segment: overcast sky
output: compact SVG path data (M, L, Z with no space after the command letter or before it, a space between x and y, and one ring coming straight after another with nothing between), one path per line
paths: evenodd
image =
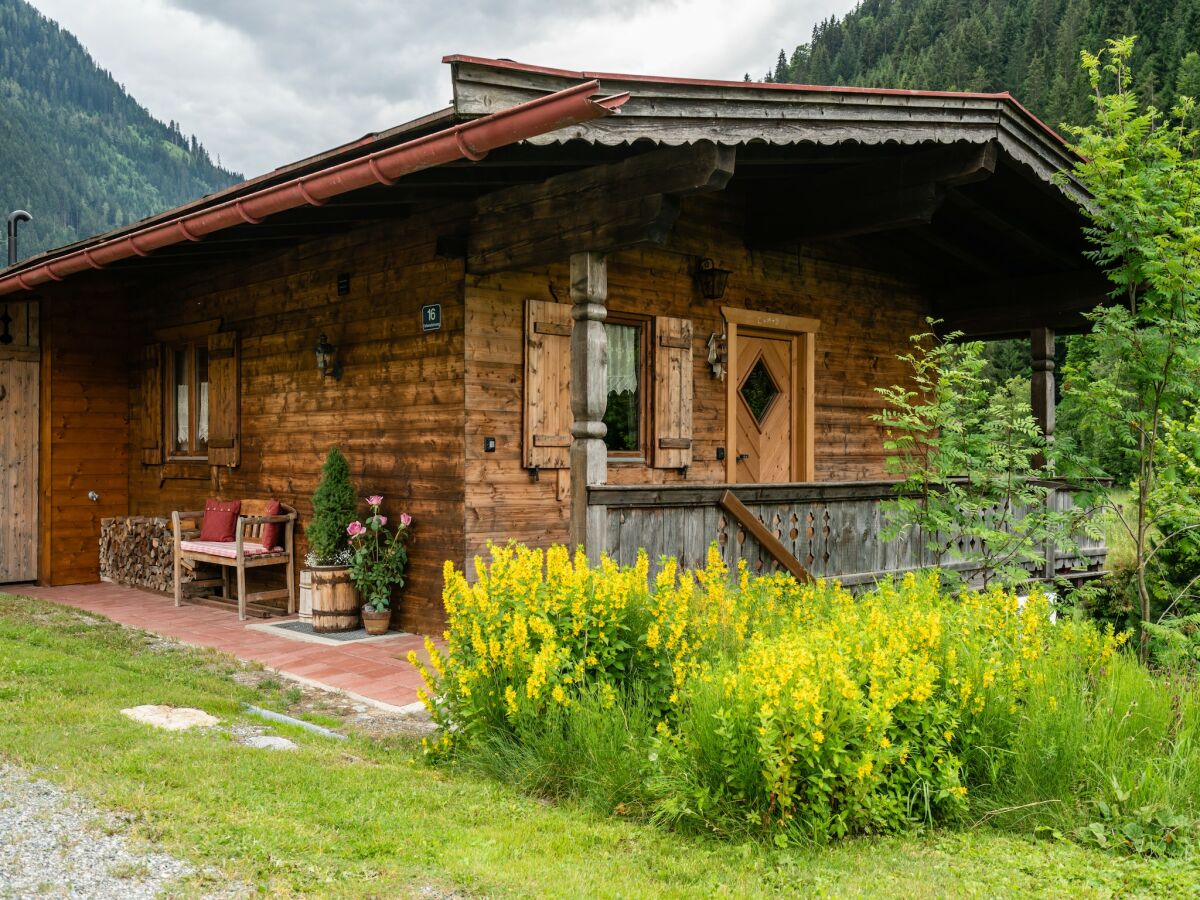
M771 66L779 49L808 40L815 21L853 7L854 0L633 0L535 2L531 0L458 0L433 4L391 0L31 0L36 7L76 35L96 60L160 120L178 120L185 134L194 133L224 165L251 176L374 131L386 128L447 105L451 94L448 68L439 62L444 54L458 52L574 69L736 79L748 71L757 79Z

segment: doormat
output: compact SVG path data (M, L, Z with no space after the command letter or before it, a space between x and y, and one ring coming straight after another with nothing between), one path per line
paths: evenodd
M361 627L350 631L321 633L315 632L311 623L297 620L290 620L278 623L249 625L248 628L269 632L281 637L310 642L334 645L357 642L373 642L386 640L407 635L403 632L391 631L384 635L374 636L370 635Z

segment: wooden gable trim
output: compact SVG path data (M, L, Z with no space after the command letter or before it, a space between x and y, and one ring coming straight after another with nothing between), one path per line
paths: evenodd
M602 146L619 146L642 140L678 145L719 137L728 144L759 143L785 147L808 142L825 146L850 143L862 145L968 144L979 145L995 142L1005 154L1062 194L1064 202L1087 202L1088 194L1072 173L1077 157L1056 133L1021 107L1010 95L763 84L704 82L639 75L599 75L603 92L629 91L631 96L618 115L529 138L532 145L561 144L571 138ZM577 82L580 74L470 57L456 57L452 69L455 111L462 116L484 115Z

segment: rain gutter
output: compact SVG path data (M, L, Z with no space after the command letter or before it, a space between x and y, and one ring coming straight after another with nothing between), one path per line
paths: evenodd
M120 237L108 239L9 274L0 273L0 295L27 290L85 271L104 268L116 262L189 241L199 241L212 233L247 224L254 225L275 214L304 206L320 206L332 198L376 184L391 185L402 176L461 159L482 160L489 151L539 135L616 113L629 97L628 93L596 99L600 82L592 80L468 122L200 210L178 216Z

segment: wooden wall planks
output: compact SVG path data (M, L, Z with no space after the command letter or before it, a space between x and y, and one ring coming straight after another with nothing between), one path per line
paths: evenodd
M436 256L436 237L456 226L443 213L399 223L386 223L154 283L109 302L104 311L72 282L52 288L50 349L43 361L44 444L43 521L51 522L41 572L56 583L95 579L100 516L161 515L172 509L193 508L207 496L279 498L307 518L323 455L335 443L347 453L360 493L382 492L387 513L411 512L417 525L399 626L434 633L442 628L441 567L446 559L462 565L491 539L543 545L568 539L569 493L559 472L543 470L534 482L522 458L525 300L564 302L569 295L567 263L483 276L464 276L463 262ZM866 417L881 405L873 387L900 382L907 374L895 357L923 327L928 306L915 289L825 247L806 247L802 253L751 252L742 244L743 214L736 194L687 197L669 245L621 251L608 262L610 309L687 319L692 325L691 379L694 387L688 484L723 482L725 465L715 458L725 434L725 389L707 367L707 338L722 329L721 305L812 317L822 321L816 341L816 473L819 480L871 479L885 475L881 435ZM142 460L145 391L140 374L142 350L160 331L213 320L237 335L240 358L240 458L236 467ZM695 259L708 256L733 272L724 299L701 301L692 283ZM615 462L608 467L612 484L679 483L678 470ZM337 349L343 376L321 381L311 350L322 332ZM420 307L442 303L442 330L422 332ZM351 293L337 296L337 275L351 273ZM93 484L102 496L101 505L85 500ZM485 452L485 437L496 437L496 451Z
M219 317L221 332L237 332L240 359L240 459L235 467L133 465L129 476L132 515L161 515L172 509L194 508L208 496L274 498L297 508L303 524L311 514L311 498L326 451L335 443L347 456L359 494L383 493L385 515L413 514L416 528L407 583L395 622L404 629L435 633L442 627L441 572L444 559L463 560L463 436L464 430L462 262L435 257L436 232L420 219L407 223L378 225L257 258L247 265L215 267L204 274L158 285L144 297L141 335ZM343 370L340 380L319 377L313 351L322 332L335 347ZM442 330L422 332L419 309L430 302L443 304ZM350 294L339 296L335 287L339 273L350 273ZM139 388L128 400L136 419L143 404ZM301 556L306 550L302 530L296 539Z
M806 247L798 254L747 250L742 240L744 214L737 195L723 193L686 198L672 237L665 247L643 247L613 254L608 265L610 310L685 318L692 322L693 435L687 483L724 482L724 465L715 458L725 434L725 385L713 378L707 362L707 337L722 330L721 305L817 318L822 324L816 338L816 480L865 480L887 476L881 431L867 418L882 405L874 388L903 381L909 375L896 356L907 349L910 335L924 331L930 306L914 286L880 273L830 246ZM523 307L526 299L561 301L569 295L565 259L561 265L466 278L466 550L469 556L482 551L488 541L513 539L542 546L567 540L568 502L552 473L542 472L537 482L521 467ZM733 270L724 299L703 301L693 285L693 266L700 257L712 257L718 265ZM677 483L683 478L676 470L609 461L610 484ZM484 437L496 437L496 451L484 452Z

